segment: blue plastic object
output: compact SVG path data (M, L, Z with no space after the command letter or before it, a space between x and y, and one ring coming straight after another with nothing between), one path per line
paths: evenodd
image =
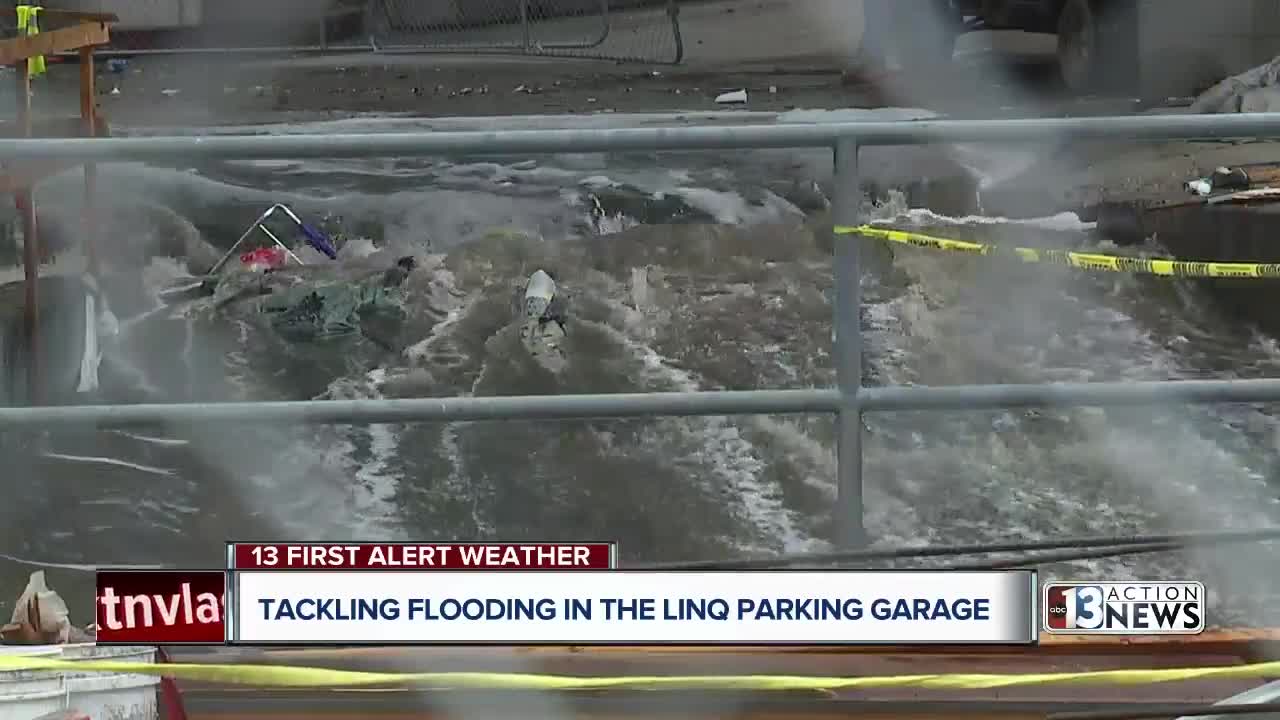
M310 245L327 256L332 260L337 260L337 255L336 250L330 241L317 229L303 222L300 227Z

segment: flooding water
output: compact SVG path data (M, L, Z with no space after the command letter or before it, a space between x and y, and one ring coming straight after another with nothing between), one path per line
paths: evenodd
M110 291L123 328L117 356L133 369L132 382L111 392L124 401L352 398L815 387L833 384L831 249L816 232L831 184L827 152L581 154L517 158L215 163L199 167L103 166L103 185L128 202L110 223ZM58 430L5 438L0 552L53 562L219 566L223 542L234 539L617 539L627 560L702 559L821 549L831 534L835 465L829 416L306 427L164 427L134 431ZM1273 407L1223 406L1201 408L873 414L866 421L867 528L878 543L967 542L1262 526L1280 514L1275 482L1278 427ZM1201 289L1175 281L1005 265L924 250L871 246L864 267L865 382L873 385L1260 377L1280 374L1275 342L1219 315ZM186 257L146 258L142 245L228 247L257 214L281 201L340 238L340 271L388 265L406 253L420 260L406 284L407 323L375 341L360 337L315 343L284 342L250 312L217 310L207 300L165 306L157 292L198 269ZM1270 550L1240 547L1190 555L1164 554L1054 566L1051 576L1200 579L1244 622L1261 621L1269 581L1250 571ZM1070 215L1011 225L907 210L900 194L862 200L872 217L949 236L1062 246L1107 247ZM571 296L567 371L553 376L527 358L512 324L512 297L525 277L542 266ZM55 569L50 578L82 616L89 611L87 574ZM0 561L0 602L16 595L30 566ZM361 125L344 123L233 129L242 132L352 131ZM382 119L363 130L413 127L416 121ZM71 178L53 182L40 198L48 208L58 186L77 187Z

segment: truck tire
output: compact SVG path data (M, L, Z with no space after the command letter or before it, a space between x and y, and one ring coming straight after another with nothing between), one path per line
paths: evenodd
M1057 30L1057 57L1063 82L1070 91L1077 93L1088 93L1097 88L1102 53L1101 42L1102 34L1099 27L1098 4L1095 0L1066 0L1058 17Z

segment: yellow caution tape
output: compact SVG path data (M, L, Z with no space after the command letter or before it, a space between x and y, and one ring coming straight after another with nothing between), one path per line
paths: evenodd
M16 5L17 19L17 29L26 36L34 36L39 33L38 22L38 14L44 7L28 5ZM36 77L46 72L46 63L43 55L37 55L29 58L27 64L29 77Z
M917 233L865 225L857 226L835 226L836 234L858 234L913 246L973 254L1016 257L1026 263L1046 263L1070 266L1078 269L1178 277L1223 278L1280 278L1280 263L1199 262L1117 256L1049 249L1043 250L1018 247L1007 247L943 238Z
M0 671L35 670L123 673L164 676L201 682L277 687L345 687L379 685L410 685L455 689L568 691L610 689L678 690L823 691L858 688L908 687L963 690L1051 684L1086 684L1131 685L1211 679L1266 679L1280 676L1280 662L1205 668L1115 670L1033 674L972 674L835 677L756 675L742 676L650 676L590 677L505 673L455 672L423 673L382 673L303 667L259 665L167 664L106 661L72 661L27 656L0 656Z

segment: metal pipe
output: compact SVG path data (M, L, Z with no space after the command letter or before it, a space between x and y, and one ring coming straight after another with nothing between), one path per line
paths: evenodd
M794 123L772 125L558 130L526 130L360 134L65 139L0 139L0 159L64 159L84 161L136 161L181 158L189 162L202 159L279 159L396 156L517 155L538 153L820 147L831 147L841 139L853 139L861 146L983 141L1000 143L1073 139L1170 139L1280 136L1280 113L1223 115L1149 116L1000 120L952 120L897 122Z
M1096 711L1072 711L1048 714L1046 720L1146 720L1158 718L1197 717L1216 715L1248 715L1270 713L1280 713L1280 701L1259 703L1224 704L1171 705L1141 706L1131 709Z
M520 22L521 25L522 39L521 47L523 52L528 53L532 45L532 41L529 10L529 0L519 0Z
M103 428L164 423L218 422L370 423L439 422L515 419L581 419L599 417L697 416L749 414L786 414L840 412L843 402L838 389L808 389L678 393L635 393L388 400L154 404L28 408L0 408L0 428L27 425L95 424ZM895 410L972 410L1017 407L1129 406L1204 403L1280 402L1280 379L1244 380L1087 383L1044 385L862 388L857 395L861 412Z
M675 0L668 0L667 8L667 12L671 25L675 51L671 64L678 65L683 62L685 50L683 38L679 18L679 7Z
M1105 558L1111 558L1176 551L1182 548L1176 543L1145 543L1132 545L1115 546L1097 549L1071 550L1034 554L1002 560L991 560L951 564L931 569L981 572L1002 570L1035 568L1046 565ZM1218 544L1233 544L1225 541Z
M244 232L231 247L214 265L210 270L208 274L212 276L217 274L221 269L235 253L238 247L260 226L278 209L285 207L280 204L275 204L270 207L259 216Z
M1175 404L1280 402L1280 379L1251 379L1247 380L1208 380L1032 384L1008 385L965 385L941 387L889 387L867 388L860 393L860 406L867 411L975 410L1096 406L1101 407L1144 406Z
M372 49L367 43L357 45L310 45L288 46L183 48L146 48L132 49L106 48L95 50L95 56L110 58L125 58L137 56L186 55L270 55L293 54L323 54L368 51ZM58 55L69 56L73 53L54 53Z
M1165 544L1181 548L1193 547L1202 548L1224 543L1280 541L1280 526L1244 531L1207 531L1119 536L1065 538L1038 541L945 545L905 546L816 553L796 553L771 557L743 559L627 564L627 569L734 570L783 568L792 566L908 559L919 559L1002 553L1023 553L1048 550L1113 548L1118 549L1142 545Z
M516 419L566 419L757 414L788 414L834 412L839 408L839 393L832 389L678 393L629 393L582 395L486 397L386 400L151 404L22 408L10 407L0 408L0 429L25 426L92 425L103 428L145 425L230 422L236 423L359 424L474 421Z
M35 207L35 198L31 184L24 184L15 191L15 201L20 217L23 234L24 303L24 314L27 349L26 367L27 401L38 405L43 401L41 340L39 331L40 315L40 268L42 257L39 238L38 218ZM15 81L15 98L17 105L17 124L19 132L28 138L31 134L33 121L31 92L30 59L25 58L13 65Z
M842 402L837 418L837 500L835 509L838 547L846 549L865 545L862 467L862 416L857 397L862 385L860 299L859 235L833 235L835 292L834 306L835 322L834 356ZM861 196L857 168L858 146L851 138L837 142L834 151L834 193L832 203L833 222L837 225L858 225Z

